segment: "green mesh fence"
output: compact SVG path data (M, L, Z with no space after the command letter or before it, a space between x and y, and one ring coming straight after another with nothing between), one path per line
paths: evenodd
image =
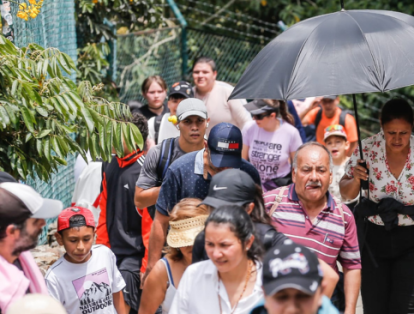
M181 28L176 27L130 34L123 36L118 36L117 41L116 73L117 83L120 88L120 99L126 103L131 100L144 101L140 91L143 80L148 76L157 74L162 76L169 86L182 77L181 68L182 61L181 46ZM262 48L264 44L229 37L194 29L187 29L187 48L188 70L192 67L194 60L200 56L208 56L216 60L218 72L218 79L232 84L236 83L248 65ZM190 69L184 78L191 81Z
M40 14L34 20L25 21L16 17L17 9L17 4L12 3L11 8L13 23L14 43L19 47L23 47L32 42L36 43L44 47L55 47L68 54L73 60L77 60L77 50L75 24L75 13L74 0L44 0L43 6ZM29 178L26 183L30 185L40 193L43 197L57 199L61 200L65 206L69 206L74 188L74 177L73 172L75 160L75 156L70 156L67 160L68 165L59 167L58 172L53 175L51 181L46 183L37 178ZM49 219L40 237L40 243L44 243L47 239L47 226L56 219ZM76 80L76 74L72 72L71 79Z
M243 40L226 36L223 36L208 32L194 29L187 29L187 43L189 51L188 56L188 70L192 67L194 60L201 56L207 56L215 60L217 67L218 74L217 79L223 81L233 84L236 84L239 79L248 65L264 46L262 44L251 41ZM187 78L189 79L191 75L188 73Z
M180 43L181 30L178 26L174 28L166 28L158 30L153 30L130 34L123 36L118 36L117 41L116 76L116 82L120 89L120 97L122 102L126 103L131 100L144 101L140 91L143 80L150 75L161 75L169 86L181 78L181 66Z

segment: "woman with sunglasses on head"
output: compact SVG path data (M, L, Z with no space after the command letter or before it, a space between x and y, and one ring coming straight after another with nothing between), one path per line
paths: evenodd
M194 264L188 267L183 276L171 307L170 314L206 314L217 313L248 314L263 296L261 277L262 268L261 261L261 247L256 238L254 226L247 212L241 207L233 205L227 205L218 208L210 214L205 225L205 248L210 259L205 261Z
M138 314L154 314L161 304L163 314L169 313L170 308L184 272L192 261L192 250L195 238L200 231L204 230L204 225L210 211L206 205L200 205L201 200L196 198L185 198L175 205L170 215L170 229L167 238L167 246L165 250L166 255L160 260L155 265L145 282L139 310Z
M243 146L242 157L252 163L258 171L261 177L262 185L265 192L281 186L285 186L291 184L291 162L296 151L302 142L299 132L293 125L293 118L288 112L286 103L282 101L263 99L265 100L256 100L246 105L246 109L248 109L252 115L254 121L247 122L242 131L243 137Z

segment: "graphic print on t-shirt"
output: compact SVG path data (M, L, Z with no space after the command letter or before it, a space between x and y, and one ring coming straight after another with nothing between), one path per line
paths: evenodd
M280 159L282 152L283 144L267 142L258 140L254 140L251 147L250 160L253 165L258 171L261 177L262 182L265 182L270 179L278 177L278 171L280 163Z
M112 291L109 280L108 274L106 268L102 269L72 281L74 287L78 297L80 301L80 309L81 313L94 313L109 306L113 306L113 300Z

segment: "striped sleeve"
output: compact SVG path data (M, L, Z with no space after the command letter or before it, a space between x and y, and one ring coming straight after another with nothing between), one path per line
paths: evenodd
M361 261L358 241L356 225L354 217L350 211L346 206L342 204L344 216L346 222L345 227L345 233L343 242L338 259L341 264L343 268L352 269L361 269Z

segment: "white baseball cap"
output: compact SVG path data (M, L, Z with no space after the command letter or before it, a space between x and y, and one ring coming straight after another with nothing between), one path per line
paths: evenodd
M35 218L46 219L50 218L57 217L63 209L63 205L61 201L57 200L50 199L44 198L30 186L23 184L11 182L0 183L0 188L5 190L12 194L23 202L24 204L31 213L31 218Z
M204 119L207 119L207 109L203 101L200 100L195 98L189 98L182 101L181 101L177 108L176 116L177 116L178 121L181 121L188 117L193 115L198 116Z

